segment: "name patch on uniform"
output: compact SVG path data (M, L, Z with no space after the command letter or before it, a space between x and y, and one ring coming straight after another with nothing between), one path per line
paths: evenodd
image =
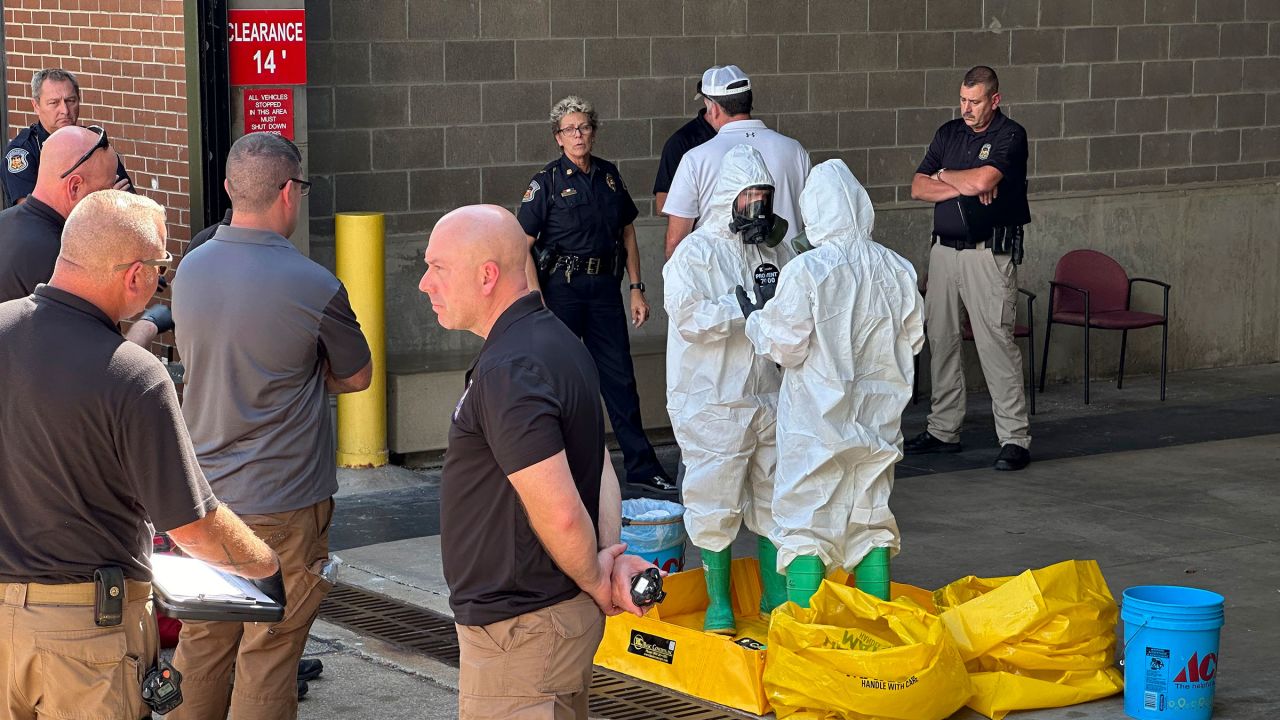
M610 190L616 192L616 184L611 174L606 174L606 183Z
M572 188L567 188L560 193L561 197L567 197L571 196L576 195L576 189Z
M989 157L991 149L991 143L987 143L982 146L978 155L978 160L985 160Z
M29 167L29 162L28 158L29 154L27 150L20 148L14 148L7 153L5 157L7 168L10 173L21 173Z
M540 187L539 183L535 180L532 180L525 192L522 199L522 203L526 203L532 201Z

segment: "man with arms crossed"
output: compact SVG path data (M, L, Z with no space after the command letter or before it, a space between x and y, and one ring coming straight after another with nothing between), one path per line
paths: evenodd
M639 557L620 554L620 491L604 442L603 416L595 364L583 344L543 305L540 294L528 291L526 270L527 236L514 216L498 206L467 206L445 215L432 230L425 256L427 268L418 287L429 299L442 327L470 331L486 341L467 374L466 387L453 412L441 489L441 542L444 570L460 643L459 719L586 719L592 659L603 634L603 615L628 611L641 614L628 595L631 578L651 565Z
M236 720L285 720L297 716L297 668L311 625L331 584L319 573L328 560L328 533L337 486L335 454L326 389L332 393L357 392L369 386L372 375L370 351L340 281L289 243L309 183L301 178L301 155L290 141L270 133L253 133L236 140L228 154L225 187L233 205L232 225L219 228L213 240L185 258L174 282L173 312L177 346L186 365L184 412L201 466L214 490L280 556L291 605L280 623L185 622L174 663L183 674L186 702L169 718L208 720L225 718L229 708Z

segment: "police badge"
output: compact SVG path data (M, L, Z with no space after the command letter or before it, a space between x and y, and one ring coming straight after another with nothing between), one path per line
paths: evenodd
M989 157L991 149L991 144L986 142L982 147L978 155L978 159L985 161Z
M611 191L615 192L617 191L616 184L611 174L606 174L606 183Z
M29 165L28 156L29 154L27 150L20 148L13 148L5 157L7 167L9 172L15 174L20 173L27 169Z

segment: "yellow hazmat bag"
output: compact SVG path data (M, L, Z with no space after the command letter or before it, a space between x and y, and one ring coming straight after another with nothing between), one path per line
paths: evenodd
M812 598L808 610L789 602L773 612L768 639L768 660L764 675L765 690L779 718L840 718L844 720L943 720L963 706L972 694L964 662L940 618L909 601L886 602L858 590L826 580Z
M1099 699L1123 691L1123 676L1114 665L1118 608L1095 561L1067 561L1012 577L988 578L965 577L934 592L934 601L971 674L975 693L968 706L996 720L1011 711L1065 706Z
M708 603L704 574L701 568L664 577L665 601L651 609L642 619L628 613L606 618L605 632L594 659L595 664L693 696L759 715L769 712L762 681L765 664L764 642L768 632L768 618L759 613L761 590L757 560L742 557L731 564L731 580L734 612L739 633L733 637L702 632L703 620Z

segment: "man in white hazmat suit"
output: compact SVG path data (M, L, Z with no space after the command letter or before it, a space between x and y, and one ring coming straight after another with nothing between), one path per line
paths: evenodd
M733 634L735 625L730 599L730 548L743 522L760 537L761 570L765 593L760 607L766 612L785 601L785 581L776 571L776 549L767 537L774 529L771 506L777 457L775 433L776 405L781 376L775 364L757 356L745 334L745 318L734 290L740 285L750 286L763 301L772 293L780 267L794 256L794 250L779 243L785 232L785 220L772 214L773 181L759 152L748 145L737 145L724 156L708 219L682 242L664 267L665 308L669 316L667 348L667 407L686 468L683 484L684 518L692 542L701 549L710 601L704 626L707 631Z
M867 192L841 160L829 160L814 168L799 199L808 241L814 248L783 268L773 300L748 316L745 332L759 354L784 368L777 418L779 469L773 500L774 540L778 546L778 568L787 568L788 598L806 607L826 568L838 565L851 572L872 550L884 566L882 594L888 591L887 553L899 548L899 531L888 503L893 484L893 468L902 455L901 415L911 396L914 357L924 342L923 306L914 269L906 259L870 239L875 214Z

